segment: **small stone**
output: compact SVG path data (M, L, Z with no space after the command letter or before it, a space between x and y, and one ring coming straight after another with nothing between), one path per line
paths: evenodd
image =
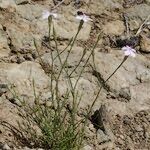
M5 9L15 8L16 6L16 5L14 1L15 0L1 0L0 3L0 8Z
M119 95L120 96L128 100L128 102L131 98L130 89L128 88L121 88Z
M118 138L117 141L120 145L123 145L124 142L123 141L121 138Z
M97 132L97 141L99 141L99 143L104 143L109 141L110 139L108 135L104 134L104 132L103 131L99 129Z
M23 97L23 95L26 96L31 94L32 96L33 94L33 89L32 84L33 86L33 80L34 80L36 91L37 92L43 90L41 89L46 89L47 86L48 88L48 77L44 72L40 65L37 63L28 61L20 64L10 63L12 64L6 63L0 63L0 70L1 80L5 83L11 83L13 86L15 83L15 88L17 88L17 92L21 94Z
M143 52L150 53L150 38L147 37L143 35L142 34L140 43L141 49L139 49Z
M104 25L103 29L105 34L110 35L120 35L125 31L125 27L123 22L119 20L115 20L117 21L108 22L108 23Z
M145 1L149 6L150 4L150 0L145 0Z
M15 1L17 5L21 4L25 4L29 3L29 0L15 0Z
M146 82L148 82L150 79L150 74L149 70L146 70L144 71L139 74L137 74L137 79L140 80L141 83Z
M26 147L24 147L23 150L32 150L30 148Z
M69 15L67 19L65 16L62 16L58 19L60 20L53 20L54 25L55 29L57 32L57 36L61 39L70 39L75 36L75 35L77 32L79 24L79 21L74 18L70 16ZM78 36L77 37L78 40L81 40L86 41L90 36L91 28L91 24L89 21L88 23L84 23L81 30L80 31ZM40 20L36 20L35 25L36 23L36 32L42 35L43 36L48 36L49 32L48 34L48 25L47 20L42 21Z
M0 96L8 90L8 88L7 84L0 84Z
M134 31L132 30L137 30L139 28L140 24L141 23L137 20L133 19L129 22L130 30Z
M11 148L6 144L4 144L2 150L10 150Z
M143 131L143 128L139 125L138 124L135 128L136 131L138 132Z
M39 18L41 16L43 9L40 5L36 4L35 5L27 4L25 5L18 5L16 9L16 11L20 16L21 17L27 20L33 21L35 18Z
M1 28L0 31L0 58L3 57L8 56L10 51L8 44L7 36L5 32L5 30L4 32Z
M34 47L33 36L32 38L31 33L23 32L27 29L24 29L23 31L18 28L14 27L14 25L11 26L11 24L8 28L7 33L8 31L9 36L11 39L11 43L13 46L13 51L16 52L17 52L17 51L21 53L22 50L23 52L28 50L28 49L32 50L36 47Z
M91 146L87 145L83 147L82 150L93 150L93 148Z

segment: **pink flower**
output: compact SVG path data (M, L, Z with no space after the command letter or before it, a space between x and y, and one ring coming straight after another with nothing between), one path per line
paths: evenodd
M127 56L135 57L136 55L136 50L132 48L129 46L125 46L123 47L122 48L123 52L124 50L124 55Z
M76 18L76 19L81 20L83 20L85 22L92 21L92 19L88 16L81 12L78 12Z

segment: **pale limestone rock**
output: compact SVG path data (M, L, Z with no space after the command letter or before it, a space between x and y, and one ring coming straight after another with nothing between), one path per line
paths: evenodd
M16 9L16 11L21 17L30 21L34 20L34 19L38 18L42 15L42 11L45 9L43 7L37 4L34 5L28 4L24 5L18 5Z
M88 5L89 8L88 8L87 12L93 14L100 15L108 10L122 9L122 0L101 0L95 1L97 0L93 0L89 2Z
M33 80L35 83L35 89L37 93L42 90L48 87L48 78L45 74L43 70L39 64L32 62L25 62L21 64L16 64L0 63L0 81L6 83L10 86L10 85L14 85L15 88L17 92L21 95L33 96Z
M149 53L150 51L150 38L147 37L143 35L142 34L140 43L141 49L141 51Z
M8 56L9 55L10 49L8 45L8 42L6 32L1 29L0 30L0 58L3 57Z
M80 150L94 150L91 146L87 145L85 146Z
M136 5L127 9L126 9L125 13L128 19L129 26L131 30L138 30L138 29L140 26L149 15L150 10L150 6L149 6L145 4L139 4L141 5Z
M138 55L134 58L128 58L126 62L123 65L110 79L107 83L107 84L111 91L115 93L117 96L117 94L121 94L123 98L129 101L128 103L124 105L122 101L122 106L120 106L122 110L119 110L118 103L116 110L122 114L125 113L135 113L139 111L148 109L150 105L150 98L149 100L150 94L150 90L149 92L150 86L150 71L148 67L146 66L149 66L149 62L145 57ZM109 76L117 67L122 61L123 59L123 54L122 56L119 52L115 52L108 54L100 53L96 52L95 57L96 66L97 70L101 75L101 76L105 81ZM126 89L127 93L124 93L123 89Z
M20 28L19 28L13 25L10 25L7 30L8 33L10 38L11 38L11 44L13 45L14 51L18 51L22 49L35 49L35 46L34 45L32 33L28 33L27 30L28 32L28 26L24 26L22 31Z
M120 35L124 33L125 29L124 23L122 21L118 20L114 21L113 21L106 23L103 27L104 33L108 35Z
M29 0L15 0L15 1L17 5L21 4L25 4L31 1Z
M6 9L11 8L16 8L16 4L15 4L14 0L0 0L0 8Z
M6 144L4 144L2 149L5 150L10 150L11 148Z
M56 31L57 37L64 39L70 39L76 35L79 25L80 21L76 20L76 18L71 16L66 16L68 17L61 15L60 16L58 19L53 19L54 27ZM46 20L38 20L36 21L35 19L34 25L35 23L36 31L36 32L44 36L48 36L48 21ZM86 24L85 22L77 38L78 39L85 41L86 40L89 38L91 29L91 25L90 22L87 22Z

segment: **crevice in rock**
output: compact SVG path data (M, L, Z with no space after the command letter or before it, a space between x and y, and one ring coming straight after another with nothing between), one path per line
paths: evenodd
M96 130L97 132L99 129L102 130L106 135L105 123L107 119L106 110L106 106L105 105L101 105L100 109L95 111L93 115L91 116L90 120L94 126L94 127Z
M110 91L110 87L107 85L106 85L105 81L102 77L102 75L98 72L99 71L93 70L92 75L93 75L97 78L99 83L100 83L100 86L101 84L106 91Z

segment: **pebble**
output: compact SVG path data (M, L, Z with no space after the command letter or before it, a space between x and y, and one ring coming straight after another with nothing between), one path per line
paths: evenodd
M29 0L15 0L16 4L18 5L23 4L25 4L29 3Z
M149 38L145 36L141 36L141 41L140 44L142 53L143 52L150 53L150 38Z
M10 150L11 148L6 144L4 144L2 150Z

